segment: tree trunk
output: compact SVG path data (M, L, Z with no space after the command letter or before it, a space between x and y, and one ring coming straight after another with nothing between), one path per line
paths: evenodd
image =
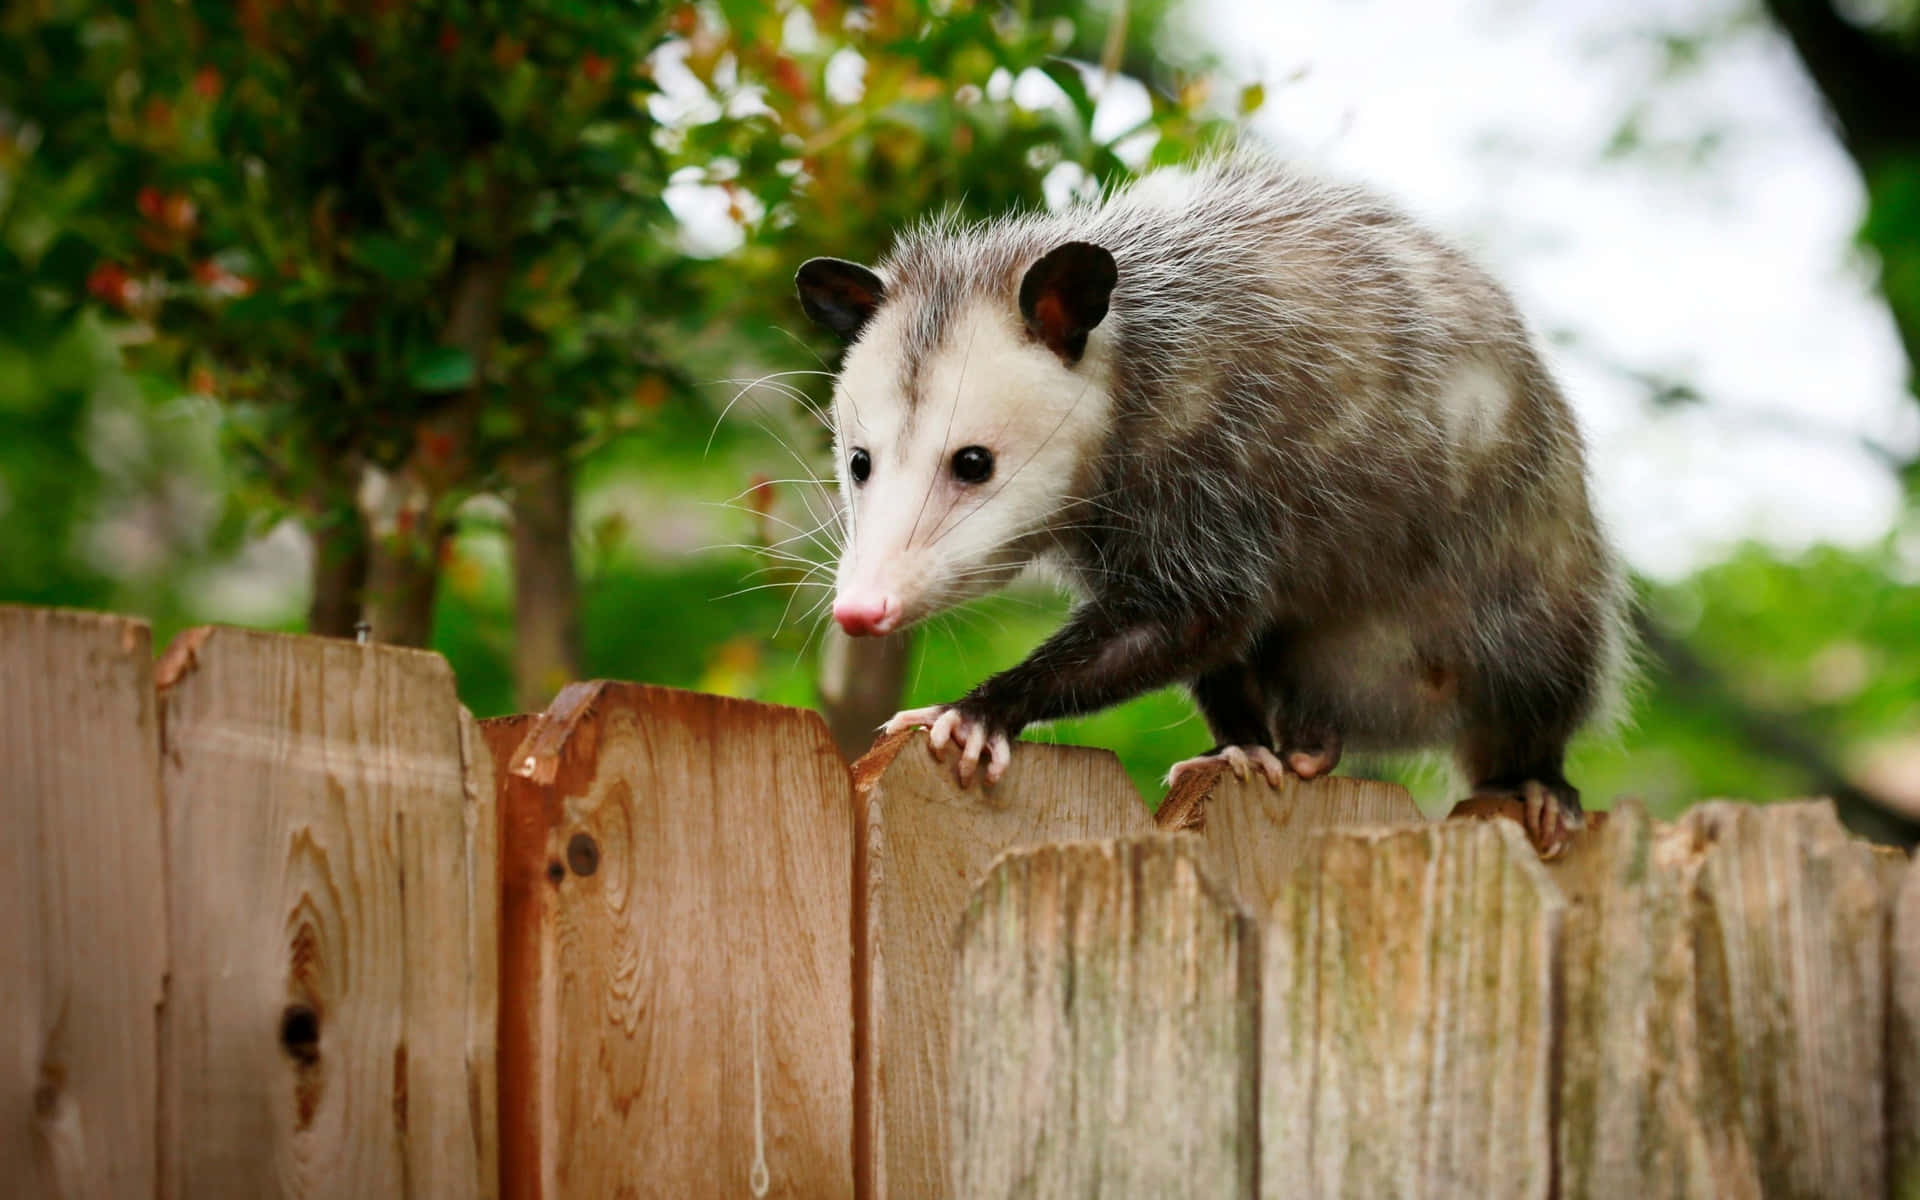
M850 762L869 750L879 726L900 709L905 689L908 660L910 656L910 636L906 632L878 638L851 638L831 626L825 638L818 687L820 706L837 746Z
M307 616L307 632L318 636L352 638L362 613L369 568L369 552L366 525L357 506L350 501L325 508L306 523L313 544L312 593Z
M571 466L562 453L541 458L521 460L508 466L508 479L514 486L511 497L516 634L514 667L516 705L520 712L540 712L560 688L580 676L579 597L572 543L573 503Z
M370 554L365 610L373 641L395 645L426 647L431 640L441 552L452 532L445 525L422 518L420 526L405 526L375 538Z

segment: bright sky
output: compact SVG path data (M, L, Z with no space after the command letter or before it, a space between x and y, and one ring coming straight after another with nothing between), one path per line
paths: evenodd
M1720 0L1192 0L1197 26L1239 79L1263 79L1269 96L1257 127L1285 148L1333 172L1377 186L1476 252L1511 287L1539 334L1573 331L1579 343L1549 350L1589 433L1600 505L1634 566L1670 578L1750 535L1790 550L1821 540L1855 543L1884 535L1897 511L1897 485L1866 442L1907 455L1920 446L1920 412L1903 391L1905 365L1892 324L1851 244L1865 202L1857 176L1830 134L1789 46L1761 24L1718 40L1701 69L1677 81L1664 78L1649 30L1703 28L1741 9ZM1606 161L1602 151L1635 103L1653 140L1682 143L1708 130L1724 131L1721 149L1701 166L1664 165L1656 152ZM1621 367L1682 379L1699 388L1707 404L1656 418Z

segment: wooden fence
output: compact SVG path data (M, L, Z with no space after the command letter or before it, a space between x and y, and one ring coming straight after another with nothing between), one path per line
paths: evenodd
M1275 790L1219 773L1192 779L1151 817L1110 754L1028 744L995 790L958 791L915 734L889 738L849 770L815 714L631 684L570 686L545 713L474 723L442 659L422 652L226 629L190 631L154 663L145 625L115 616L0 609L0 1190L29 1197L687 1197L1920 1196L1920 867L1846 836L1825 804L1703 805L1667 825L1624 803L1558 863L1541 864L1508 820L1422 821L1400 788L1337 778Z

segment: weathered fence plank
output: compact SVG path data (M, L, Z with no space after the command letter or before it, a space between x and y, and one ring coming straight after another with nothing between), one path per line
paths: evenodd
M443 659L420 651L223 629L200 629L177 638L160 665L163 782L167 807L171 973L164 1036L162 1190L164 1196L487 1197L496 1193L492 1088L498 926L492 781Z
M1888 1138L1890 1196L1905 1200L1920 1200L1920 858L1906 865L1893 904L1890 926L1889 998L1887 1059L1889 1068Z
M0 912L0 1190L25 1199L152 1197L156 1183L157 1012L167 960L157 741L149 628L142 622L104 615L0 607Z
M1258 937L1256 925L1227 890L1207 878L1191 838L1151 837L1050 846L1009 853L990 869L965 910L956 939L953 1008L951 1196L968 1198L1133 1197L1253 1198L1257 1187Z
M874 1196L937 1197L945 1190L952 938L970 890L999 853L1021 845L1152 832L1152 822L1139 796L1111 752L1024 742L1016 747L1007 774L993 788L958 788L951 764L934 760L922 732L913 730L883 740L853 767L860 841L856 844L856 943L861 1032L857 1060L863 1170Z
M1399 785L1341 776L1304 781L1291 776L1277 789L1255 774L1242 781L1224 764L1206 766L1184 777L1155 812L1155 824L1165 832L1193 831L1202 845L1202 859L1212 876L1227 885L1251 912L1265 913L1305 854L1313 833L1342 826L1417 823L1423 819L1407 790Z
M1417 829L1352 830L1320 834L1271 911L1263 949L1262 1194L1267 1197L1545 1197L1551 1185L1550 1085L1554 1007L1553 950L1563 903L1517 826L1501 822L1451 822Z
M1717 802L1695 807L1675 826L1655 855L1691 873L1689 912L1697 985L1694 1020L1701 1074L1698 1107L1713 1164L1716 1194L1779 1197L1880 1196L1886 1189L1885 1088L1886 909L1874 853L1844 830L1827 802L1764 806Z
M503 881L506 899L501 1067L505 1133L503 1191L507 1197L826 1197L853 1195L851 896L853 827L848 773L817 714L654 687L590 682L567 687L542 717L485 724L503 782Z
M1695 1007L1696 978L1689 914L1691 873L1680 868L1679 839L1659 838L1643 808L1631 802L1615 807L1608 821L1579 840L1551 874L1568 898L1561 953L1564 992L1558 1133L1562 1197L1601 1200L1629 1195L1646 1200L1740 1194L1717 1184L1710 1149L1698 1108L1702 1086Z

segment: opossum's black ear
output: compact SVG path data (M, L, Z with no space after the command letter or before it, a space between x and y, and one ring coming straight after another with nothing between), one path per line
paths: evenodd
M884 298L884 285L878 276L863 266L848 261L822 257L804 262L796 276L796 288L803 307L810 319L834 332L844 341L851 341L865 325Z
M1083 355L1088 333L1105 318L1117 279L1117 266L1112 255L1103 247L1083 242L1068 242L1047 253L1026 272L1019 291L1019 305L1028 330L1068 363L1077 362Z

